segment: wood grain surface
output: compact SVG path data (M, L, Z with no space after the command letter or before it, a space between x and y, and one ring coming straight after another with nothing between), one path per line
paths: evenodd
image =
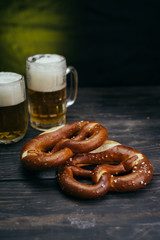
M22 165L20 161L20 152L23 145L32 138L39 134L39 131L33 129L29 126L25 138L16 144L8 145L0 145L0 239L32 239L36 240L43 239L55 239L62 240L67 238L71 239L98 239L100 240L113 239L117 240L122 239L132 240L133 239L158 240L160 236L160 160L159 156L160 142L160 87L121 87L113 88L80 88L78 94L78 98L76 102L72 107L68 108L67 117L67 123L82 120L92 120L97 121L106 127L109 133L109 138L128 146L134 147L148 157L153 166L154 174L152 181L144 188L135 192L125 193L109 193L99 199L93 200L81 200L72 198L67 196L62 192L57 184L55 170L53 169L37 173L27 171Z

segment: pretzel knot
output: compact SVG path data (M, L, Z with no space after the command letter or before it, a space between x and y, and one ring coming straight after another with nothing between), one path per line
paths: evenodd
M124 192L127 191L134 191L143 187L149 183L153 174L153 169L148 159L140 152L132 148L124 146L117 142L107 140L108 136L108 132L103 126L96 122L90 121L80 121L56 128L52 128L36 137L24 145L21 152L21 160L26 167L32 170L40 170L57 167L57 179L61 188L68 194L73 195L71 196L87 199L92 199L100 197L110 191ZM81 182L76 177L86 178L90 178L93 183L93 185ZM92 170L84 168L86 166L92 166Z
M65 125L58 128L52 128L36 137L24 145L21 152L21 159L24 165L28 168L32 170L41 170L56 167L59 165L64 163L76 153L88 152L93 150L102 145L108 137L108 132L103 126L96 122L90 121L81 121Z
M83 198L88 199L100 197L109 191L125 192L126 191L134 191L143 187L150 182L153 174L153 170L151 165L148 159L141 153L132 148L124 146L117 142L107 140L101 147L90 153L77 154L73 159L68 160L67 164L59 167L57 176L59 184L64 191L69 194L75 197ZM86 177L89 178L93 181L93 185L84 184L75 179L74 176ZM92 165L94 164L98 164L94 170L89 170L80 168L87 165Z

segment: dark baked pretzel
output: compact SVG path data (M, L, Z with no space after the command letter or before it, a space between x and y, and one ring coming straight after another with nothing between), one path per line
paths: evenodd
M77 154L74 158L69 160L66 165L59 167L57 176L59 184L64 191L69 194L76 197L89 199L99 197L103 195L108 191L115 191L119 192L132 191L139 189L143 187L150 182L153 174L153 170L151 165L148 159L141 153L132 148L127 147L120 144L116 142L107 140L101 147L91 153ZM88 177L91 178L94 184L92 185L88 185L80 182L75 179L74 176ZM99 164L93 171L80 168L80 166L91 165L94 164Z
M67 124L58 128L52 128L36 137L24 145L21 152L21 159L24 165L28 168L34 170L40 170L55 167L65 162L76 153L88 152L102 145L108 137L108 133L106 129L101 125L96 122L86 121L80 121L75 123Z
M77 166L66 165L62 165L58 167L58 171L57 178L60 186L63 191L72 196L85 199L93 199L102 196L106 193L107 193L110 187L110 175L111 174L106 171L102 175L99 180L99 178L96 172L97 171L92 171L84 169L83 169ZM92 185L88 185L80 182L75 179L74 176L79 176L86 178L91 178L94 184Z

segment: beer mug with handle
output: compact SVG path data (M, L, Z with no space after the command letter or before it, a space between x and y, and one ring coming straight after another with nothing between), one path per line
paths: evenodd
M28 115L26 97L26 91L24 77L21 75L16 73L8 72L0 72L0 143L3 144L13 143L18 141L23 138L27 130L28 124Z
M67 67L65 57L55 54L40 54L31 56L27 59L26 66L26 70L28 90L28 102L30 118L30 123L33 128L43 131L48 129L54 127L62 125L66 123L66 115L67 107L71 106L75 101L77 96L78 84L78 77L77 72L75 68L71 66ZM71 80L69 97L67 97L67 75L70 73L72 77L69 79Z

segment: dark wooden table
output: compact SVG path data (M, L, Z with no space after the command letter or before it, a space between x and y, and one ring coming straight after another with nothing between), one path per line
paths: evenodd
M109 138L128 146L134 147L148 157L153 166L154 174L152 181L144 188L135 192L125 193L112 193L110 192L103 197L95 200L78 200L65 195L60 189L57 183L54 169L34 174L24 169L20 161L20 152L23 145L32 138L39 134L39 132L29 127L25 138L16 144L0 146L0 239L24 239L28 240L49 239L56 239L60 240L73 239L97 239L101 240L116 239L138 240L140 239L151 240L160 239L160 131L160 87L135 87L97 88L93 89L89 88L79 89L78 98L74 106L69 108L67 114L67 122L72 122L82 120L92 120L97 121L106 127L109 133Z

